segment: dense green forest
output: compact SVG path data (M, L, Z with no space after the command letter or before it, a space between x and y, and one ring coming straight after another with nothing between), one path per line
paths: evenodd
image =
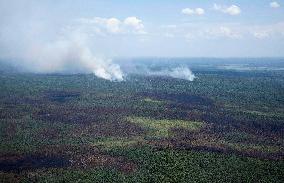
M37 74L0 71L0 182L284 182L284 175L284 70L230 70L211 66L203 67L197 65L193 71L197 78L192 82L185 80L159 76L148 76L141 74L129 73L123 82L112 82L98 78L91 74Z

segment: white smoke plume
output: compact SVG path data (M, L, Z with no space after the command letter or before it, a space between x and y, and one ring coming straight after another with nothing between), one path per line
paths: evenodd
M122 67L125 72L131 74L145 75L148 76L162 76L180 79L191 81L193 81L197 78L194 74L187 66L183 65L173 65L170 67L165 63L158 63L157 65L154 63L145 63L141 62L143 63L128 63L126 67L122 62Z
M50 9L43 3L36 1L12 1L0 1L0 61L16 66L18 70L39 73L93 73L98 77L113 81L122 81L124 76L119 65L114 64L110 59L105 59L104 55L109 54L99 50L101 44L96 42L97 39L92 37L90 33L85 31L81 26L72 27L74 18L65 17L60 17L61 13L49 13Z
M0 1L0 61L4 61L12 63L22 70L39 73L93 73L98 77L113 81L122 81L125 77L119 65L115 64L109 59L105 59L104 55L115 57L119 56L120 44L112 44L119 41L132 40L138 36L144 36L148 34L143 23L139 18L133 16L123 19L104 17L83 18L84 13L73 12L65 17L62 9L57 6L47 6L42 1L30 0L16 1L18 0L11 0L7 1ZM186 67L178 67L170 69L162 69L159 71L148 70L148 75L157 75L183 79L191 81L195 78L194 74ZM125 73L133 72L126 69Z
M18 63L23 71L26 71L38 73L92 73L99 77L107 80L116 81L123 81L123 73L121 70L119 65L113 64L111 60L95 57L92 52L89 48L84 42L76 40L60 40L51 43L40 45L33 45L27 48L26 52L24 54L20 59L20 64Z
M160 71L149 71L148 73L149 75L166 76L174 78L187 80L189 81L193 81L196 77L188 67L180 67L182 66L170 69L164 69Z
M167 75L168 75L174 78L184 79L186 80L193 81L196 77L189 68L185 67L178 67L171 70L165 71L164 71L166 76Z
M146 59L137 58L139 59L121 60L116 60L116 63L119 63L123 71L128 75L134 75L155 76L169 77L173 78L180 79L191 81L193 81L197 78L187 65L178 62L178 59L170 58L165 58L161 59L153 58Z
M38 46L34 46L30 48L27 52L23 66L28 66L28 70L39 73L94 73L98 77L108 80L115 81L123 81L123 74L121 70L119 65L113 64L111 60L99 58L94 56L88 46L81 40L62 40L51 43L46 45Z

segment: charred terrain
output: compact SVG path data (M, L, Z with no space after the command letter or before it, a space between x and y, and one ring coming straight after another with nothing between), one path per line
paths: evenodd
M123 70L128 70L130 61L135 69L131 68L124 81L120 82L113 82L98 78L91 74L37 74L17 72L7 66L2 66L0 77L0 182L284 182L284 63L283 59L220 60L216 59L200 60L179 59L174 63L190 67L197 79L190 81L157 75L143 75L143 68L147 66L154 70L164 67L171 67L172 62L161 59L155 62L141 59L121 62Z

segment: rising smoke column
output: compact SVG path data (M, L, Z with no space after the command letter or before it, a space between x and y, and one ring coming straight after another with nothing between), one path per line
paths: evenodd
M30 48L27 53L26 58L23 65L32 72L43 73L94 73L98 77L108 80L115 81L123 81L123 74L121 70L119 65L113 64L111 60L95 57L87 45L83 41L65 40L55 42L40 46L34 46Z
M46 7L44 3L36 1L12 1L0 2L0 61L6 62L15 66L18 70L39 73L92 73L98 77L113 81L123 81L123 73L118 65L114 64L110 59L105 59L104 53L97 49L100 45L96 41L97 37L92 37L92 32L87 31L81 26L74 23L74 17L63 17L61 12L56 12L50 13L50 7Z
M173 78L182 79L190 81L195 81L193 80L197 78L196 77L188 67L184 66L178 66L178 67L162 69L158 71L154 71L148 68L145 69L144 73L146 73L146 75L163 76L171 77Z
M174 78L184 79L186 80L193 81L196 77L188 67L177 67L171 70L166 71L165 74L166 75L170 76Z
M89 37L88 35L77 31L67 31L63 32L58 36L49 40L33 39L23 39L29 36L29 31L22 30L19 35L19 41L26 45L22 47L18 46L17 50L12 52L13 54L8 56L6 60L10 60L9 57L17 58L9 63L18 66L20 70L25 71L39 73L92 73L101 78L113 81L123 81L123 73L121 70L119 65L115 64L109 59L105 59L102 57L98 57L94 55L88 43ZM14 47L17 47L17 43L13 41L0 43L0 45L13 50ZM47 37L44 32L39 35L42 37ZM11 37L15 34L5 33Z

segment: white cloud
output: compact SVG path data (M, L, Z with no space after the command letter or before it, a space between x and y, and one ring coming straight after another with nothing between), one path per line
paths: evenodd
M192 9L190 8L184 8L186 9L182 9L181 13L183 14L190 15L201 15L205 14L205 10L201 8Z
M279 23L268 25L257 26L253 26L248 29L252 36L258 39L262 39L275 38L279 39L284 37L284 22L279 22Z
M121 23L120 20L119 20L115 18L109 18L111 19L107 19L106 22L106 26L109 32L115 33L119 33L121 31L120 27Z
M201 23L184 23L175 25L175 29L171 29L167 28L169 26L163 26L160 32L167 33L163 36L169 37L172 35L174 35L176 39L183 39L187 41L196 40L194 41L209 40L222 40L226 39L226 40L230 39L235 40L257 39L262 40L266 39L277 40L284 39L284 22L280 22L272 24L253 25L249 24L233 23L205 23L199 22Z
M205 13L204 9L200 8L196 8L195 10L196 14L201 15L203 15Z
M269 37L269 33L264 31L264 32L259 31L257 32L252 32L253 36L258 39L264 39Z
M174 24L170 24L168 25L162 25L159 27L163 28L172 29L176 29L177 27L178 26Z
M184 34L185 39L188 40L194 40L192 39L199 40L205 40L205 39L209 40L224 39L222 38L231 39L239 39L243 38L243 35L241 31L234 29L236 28L232 28L225 26L213 26L211 27L205 26L201 27L188 27Z
M182 10L181 13L189 15L191 15L195 14L195 11L194 10L189 8L186 8Z
M226 27L223 27L223 26L219 28L220 33L223 35L227 37L234 38L235 39L236 38L240 38L241 36L241 35L237 33L232 31L230 28Z
M214 39L217 38L223 37L233 39L238 39L242 38L242 34L236 31L234 31L230 28L225 26L219 26L221 27L211 29L206 31L208 38Z
M121 25L122 24L120 20L116 18L107 18L95 17L93 18L81 18L77 20L82 26L90 26L98 33L106 32L111 33L120 33L122 32Z
M192 34L194 33L188 32L190 33L186 33L185 37L187 40L191 40L197 37L195 36L197 35Z
M176 36L174 34L170 33L164 33L164 35L163 33L164 37L170 38L174 38Z
M139 19L135 17L128 17L126 18L122 21L116 18L108 18L96 17L92 18L83 18L77 19L77 23L78 21L80 23L82 27L88 28L95 31L93 32L102 35L106 35L103 33L116 34L124 34L128 33L139 34L146 34L142 20Z
M124 24L127 26L134 28L136 33L143 34L147 33L144 30L144 25L142 24L142 20L139 19L135 17L128 17L124 20Z
M270 5L271 8L279 8L280 6L280 4L279 3L274 1L275 2L271 2Z
M237 5L225 6L214 4L213 9L214 7L214 10L218 11L231 15L239 15L241 12L240 6L239 8Z

